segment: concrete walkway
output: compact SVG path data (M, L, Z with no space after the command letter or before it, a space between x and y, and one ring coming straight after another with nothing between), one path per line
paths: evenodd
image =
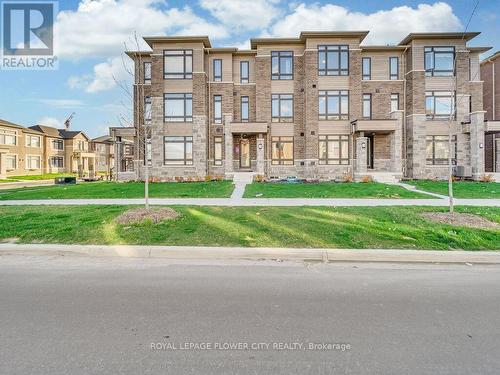
M18 188L43 186L54 185L54 179L50 179L52 180L28 180L22 181L20 180L12 182L0 183L0 190L5 190Z
M329 206L333 207L366 206L426 206L443 207L448 206L448 199L362 199L340 198L331 199L327 198L273 198L269 199L265 198L150 198L150 204L157 205L222 206L280 206L284 207L305 206ZM43 205L58 205L62 206L69 205L144 205L144 199L47 199L45 200L0 200L0 206ZM454 199L454 205L493 207L500 207L500 199Z
M417 189L414 185L408 184L401 182L397 182L399 183L394 184L400 186L407 190L426 195L432 196L436 198L443 199L448 199L448 196L435 193Z
M261 248L239 247L204 247L182 246L131 246L125 245L115 246L93 245L17 244L0 244L0 256L15 255L75 256L106 257L164 258L171 259L223 259L246 260L291 260L335 262L390 262L413 263L454 263L487 264L500 264L500 251L447 251L388 249L331 249L309 248Z
M251 172L234 172L233 175L233 182L235 186L235 187L231 196L231 199L235 200L242 199L245 191L246 185L252 183L254 174Z

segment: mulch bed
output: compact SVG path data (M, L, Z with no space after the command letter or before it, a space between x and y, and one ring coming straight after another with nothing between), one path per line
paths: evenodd
M179 215L174 209L168 208L150 208L149 210L145 208L136 208L128 210L118 216L115 220L118 224L125 225L142 223L147 220L151 221L155 224L161 222L165 220L172 220L176 219Z
M467 213L456 213L456 212L452 214L448 213L436 212L427 212L422 214L422 216L429 220L440 223L445 224L457 226L462 226L480 229L500 229L500 224L489 220L481 216L476 215Z

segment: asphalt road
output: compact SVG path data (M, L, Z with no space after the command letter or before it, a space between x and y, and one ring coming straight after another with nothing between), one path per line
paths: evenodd
M500 366L500 266L442 266L434 265L306 264L283 262L216 262L70 257L36 257L0 256L0 374L215 374L498 374Z

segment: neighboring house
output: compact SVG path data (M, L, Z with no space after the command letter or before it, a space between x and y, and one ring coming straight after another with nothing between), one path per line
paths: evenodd
M27 128L4 120L0 120L0 178L21 175L37 175L47 173L77 173L81 176L91 176L94 172L95 154L89 150L89 139L82 131L70 131L42 125L38 125Z
M484 108L486 112L485 135L485 168L486 172L491 172L500 173L500 51L498 51L482 61L480 66L481 72L481 78L484 82L484 89L483 94Z
M96 165L96 172L110 177L112 173L114 166L114 149L113 140L111 136L107 135L102 137L93 138L91 142L91 148L95 155Z
M136 135L136 129L133 127L111 127L109 128L111 140L113 147L114 160L113 177L116 180L133 180L137 179L137 168L136 166L138 157L137 153L138 145L144 144L140 140Z

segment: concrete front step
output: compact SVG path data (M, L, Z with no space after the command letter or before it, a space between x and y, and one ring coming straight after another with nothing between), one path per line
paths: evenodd
M255 174L254 172L233 172L233 181L235 184L238 183L251 183L253 182L253 178Z
M388 183L392 184L397 183L401 180L402 176L401 174L389 172L368 172L360 176L359 174L356 179L360 179L364 176L370 176L375 182L384 183Z

